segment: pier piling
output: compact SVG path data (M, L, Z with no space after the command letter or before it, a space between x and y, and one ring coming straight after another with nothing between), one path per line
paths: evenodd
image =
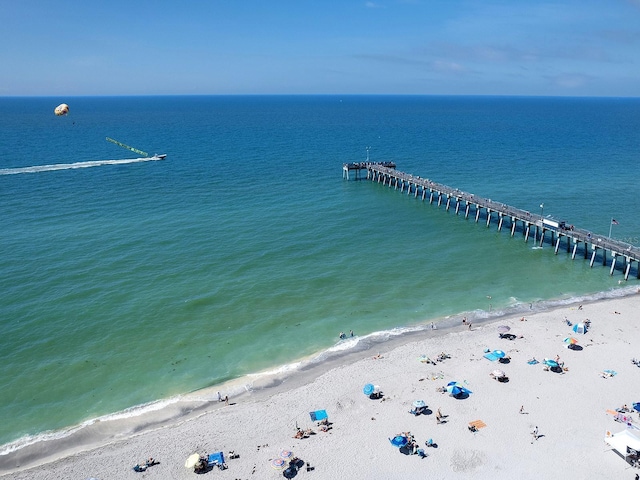
M403 192L406 183L407 196L411 194L412 189L416 199L421 188L421 200L424 201L429 190L429 204L434 204L434 195L438 196L437 203L438 208L442 205L443 197L446 197L445 212L450 210L452 196L455 203L455 216L459 215L461 202L465 202L464 218L468 219L472 204L475 209L475 220L477 224L483 211L486 218L486 226L490 227L493 212L498 215L498 231L502 230L504 217L508 217L511 222L510 235L513 237L520 221L525 243L531 234L531 226L535 227L533 245L542 247L549 231L549 242L554 248L554 255L558 252L562 238L567 240L567 254L571 253L571 260L575 259L578 250L583 251L585 260L589 259L589 266L592 267L600 253L603 266L607 266L607 251L611 257L609 274L613 275L619 263L624 275L624 280L628 280L634 261L636 265L636 277L640 280L640 248L627 243L603 236L595 235L585 229L554 220L549 216L534 214L518 208L473 195L430 180L398 171L394 162L367 162L343 163L343 178L349 181L353 171L356 180L360 179L360 171L366 171L366 179L390 187ZM617 262L618 257L622 257L622 262Z

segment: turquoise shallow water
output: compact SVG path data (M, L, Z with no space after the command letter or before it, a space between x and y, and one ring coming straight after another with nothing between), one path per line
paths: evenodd
M607 236L612 216L614 237L640 245L639 198L635 193L640 141L640 99L580 99L465 97L257 97L84 97L64 99L72 108L69 117L54 117L53 110L61 98L0 98L0 200L4 210L0 241L0 385L1 451L7 453L46 431L60 432L87 420L285 364L335 346L339 332L353 329L360 338L462 314L482 316L529 303L611 294L621 287L622 276L546 249L534 250L518 236L512 237L383 186L341 179L341 163L364 160L369 145L371 160L395 160L401 170L535 212L543 201L546 213ZM106 135L151 153L168 153L167 160L10 174L8 169L132 158L131 153L105 141Z

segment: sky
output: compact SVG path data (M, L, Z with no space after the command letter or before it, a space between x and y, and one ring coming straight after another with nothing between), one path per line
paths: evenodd
M323 94L506 95L640 97L640 0L197 0L3 0L0 15L0 96Z

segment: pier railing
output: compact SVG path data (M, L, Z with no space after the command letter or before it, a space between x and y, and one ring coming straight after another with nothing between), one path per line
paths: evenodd
M584 258L590 260L591 267L598 257L606 267L610 256L610 274L613 275L617 265L617 258L621 259L620 267L624 274L624 280L628 279L632 264L636 263L636 276L640 279L640 248L628 243L593 233L587 229L577 227L565 221L560 221L548 216L537 214L435 182L429 179L395 170L394 162L357 162L343 165L343 178L350 179L350 172L355 171L356 180L362 170L366 170L366 179L387 185L394 188L425 200L428 195L429 203L437 202L438 207L444 203L447 211L453 207L458 215L463 208L466 219L473 209L476 223L483 213L488 228L493 220L498 222L498 230L502 230L505 220L510 226L511 236L518 230L522 230L526 243L529 239L533 228L533 242L542 246L548 236L556 254L559 250L561 239L565 238L567 251L574 258L579 250L584 254Z

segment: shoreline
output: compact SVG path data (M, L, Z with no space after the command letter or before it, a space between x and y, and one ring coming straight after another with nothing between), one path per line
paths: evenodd
M451 340L463 336L487 334L497 322L513 324L518 319L511 314L475 320L473 330L467 333L467 329L456 325L435 330L423 329L401 335L361 350L349 351L315 364L311 363L285 375L271 377L259 376L250 391L230 397L232 405L228 408L213 398L214 390L222 387L211 387L182 396L181 400L160 411L151 413L148 418L136 417L130 424L130 431L117 431L116 425L108 422L95 422L95 428L111 436L92 445L89 431L80 432L80 436L56 441L61 449L51 449L52 444L40 442L0 458L0 476L4 478L19 478L26 472L36 473L34 468L45 464L51 465L83 463L87 453L105 450L118 450L127 445L142 442L156 435L165 436L167 431L187 429L200 421L213 422L216 415L226 416L228 412L254 407L260 408L290 395L295 396L327 377L334 377L354 365L370 362L372 350L379 350L383 358L394 357L398 352L427 344L431 357L435 355L439 345L451 347ZM581 302L585 308L584 312L605 308L615 303L638 304L635 289L629 288L623 296L618 289L614 298L606 298L607 291L602 294L605 298ZM576 313L576 303L564 303L560 299L559 304L532 314L531 319L557 317L560 311ZM247 377L226 383L226 385L241 384ZM308 410L323 407L318 405L309 405ZM433 392L426 392L426 397L433 397ZM592 319L598 327L602 321ZM375 362L376 367L387 362ZM637 399L624 399L628 403ZM559 327L560 322L556 321L554 326ZM449 322L458 321L450 317ZM480 351L473 354L479 356Z

